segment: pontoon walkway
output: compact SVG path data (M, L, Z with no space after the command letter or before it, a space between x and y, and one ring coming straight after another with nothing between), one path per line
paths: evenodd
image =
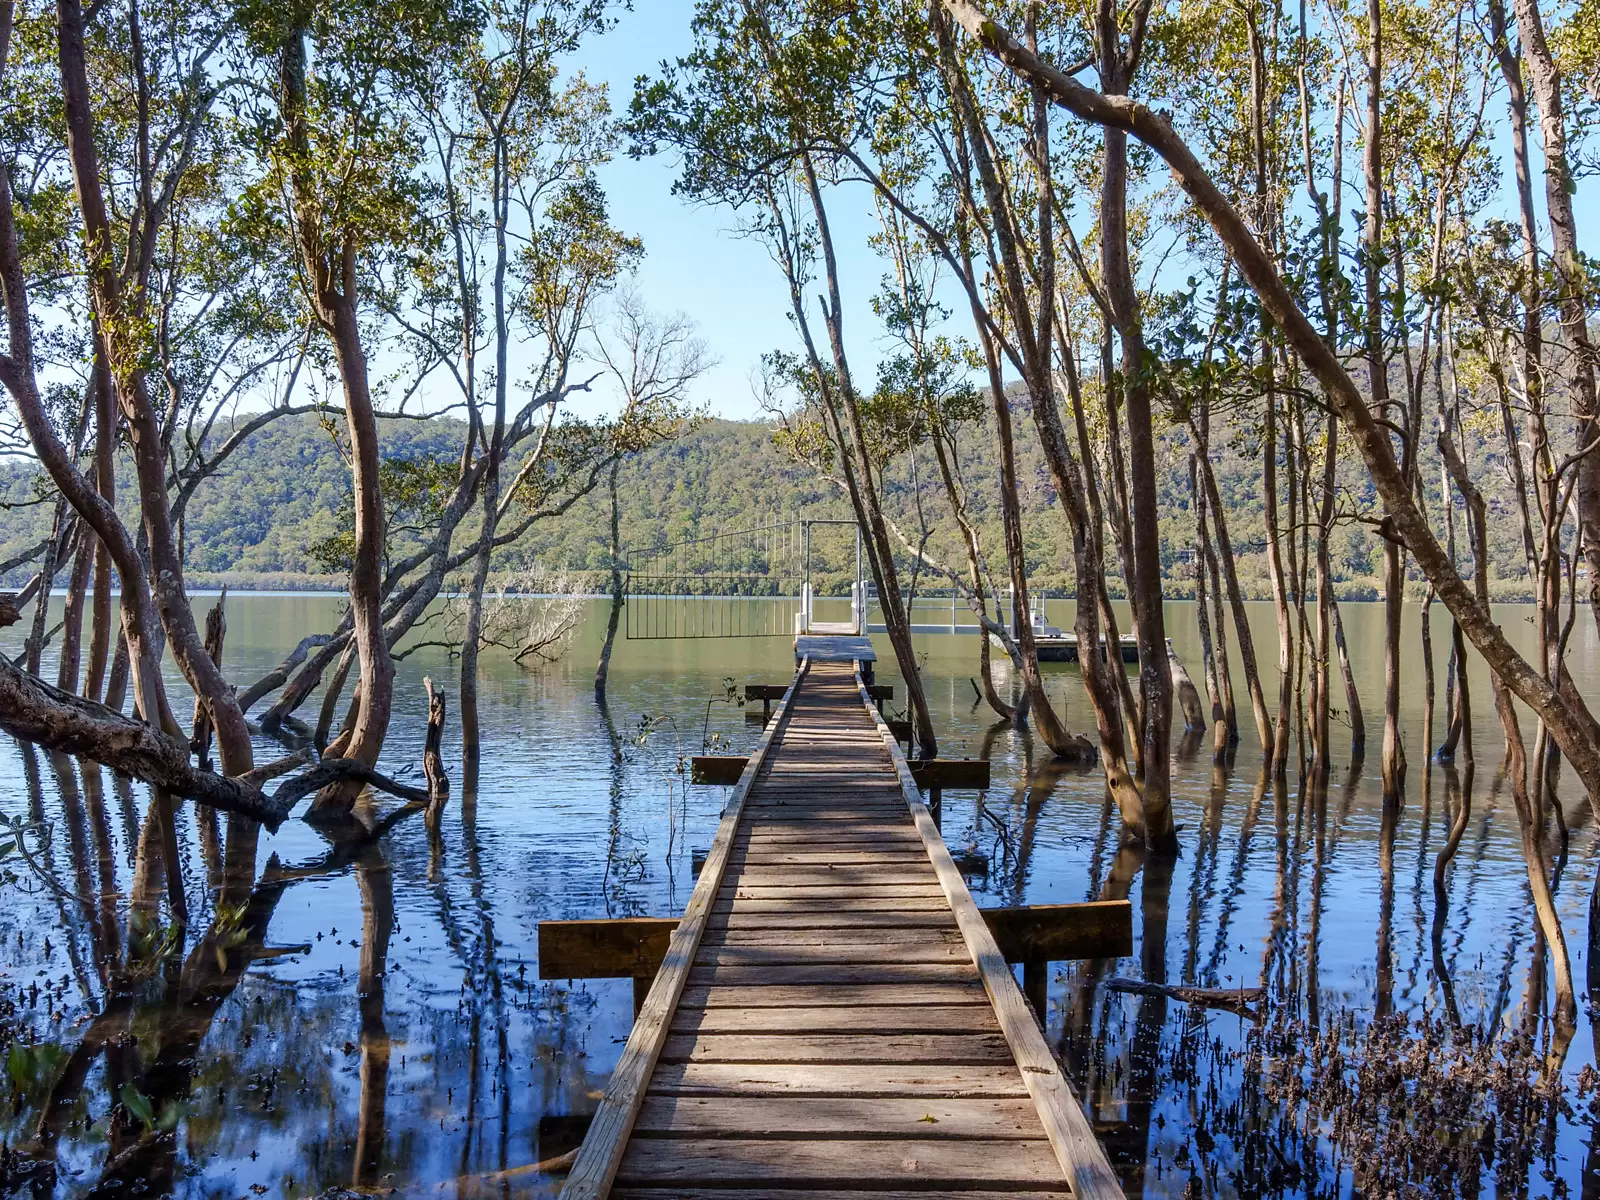
M869 701L853 664L806 660L739 780L694 890L564 1189L569 1200L683 1198L702 1200L915 1194L1120 1197L1108 1163L918 794L901 751Z

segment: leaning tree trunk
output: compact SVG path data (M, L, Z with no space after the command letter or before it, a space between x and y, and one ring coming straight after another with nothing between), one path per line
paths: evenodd
M1317 520L1316 560L1316 658L1313 665L1313 690L1312 721L1315 764L1324 777L1331 768L1331 669L1334 601L1332 588L1331 537L1335 496L1335 472L1338 431L1338 418L1330 413L1326 422L1323 468Z
M1264 430L1261 441L1265 530L1269 579L1272 591L1278 639L1278 706L1274 728L1271 763L1274 776L1283 775L1287 765L1291 712L1292 631L1278 523L1277 437L1277 403L1270 384L1265 403ZM1263 331L1262 346L1264 355L1271 355L1270 342Z
M604 702L611 658L624 600L620 542L620 517L618 493L618 479L621 461L619 456L611 465L608 487L610 507L610 574L611 596L605 636L594 680L594 689L597 700Z
M1128 424L1133 580L1131 589L1140 655L1144 834L1147 847L1159 854L1177 853L1178 843L1171 810L1170 745L1173 687L1166 655L1153 424L1143 332L1129 254L1126 202L1127 168L1126 131L1104 130L1101 200L1101 261L1103 284L1121 344L1121 369ZM1114 23L1102 20L1101 72L1113 58L1110 92L1126 93L1130 72L1119 45L1110 44ZM1048 126L1045 91L1035 84L1036 140L1045 148Z
M1260 681L1253 640L1238 578L1236 563L1218 486L1209 459L1208 444L1191 421L1191 433L1201 448L1199 462L1209 501L1208 510L1214 521L1218 551L1238 641L1241 659L1257 731L1262 744L1264 757L1270 761L1273 751L1273 730Z
M1209 583L1212 604L1211 623L1214 633L1216 682L1221 701L1226 740L1230 745L1239 742L1237 709L1232 684L1223 583L1214 543L1208 529L1202 525L1198 527L1203 570ZM1203 400L1197 427L1202 440L1191 457L1191 465L1196 467L1198 477L1197 455L1206 453L1205 445L1209 438L1209 411ZM1209 491L1203 486L1198 490L1197 513L1202 516L1210 512Z
M1561 70L1548 45L1538 0L1515 0L1515 9L1524 59L1531 79L1543 145L1547 211L1556 276L1557 304L1564 335L1573 351L1569 375L1578 446L1592 446L1600 435L1597 389L1596 350L1589 337L1590 310L1587 272L1579 249L1573 200L1576 188L1568 158ZM1590 451L1577 464L1578 517L1589 567L1591 599L1600 602L1600 454ZM1600 604L1591 603L1596 621L1600 625Z
M1197 622L1202 654L1202 669L1211 710L1214 761L1222 756L1228 743L1228 733L1219 681L1218 665L1213 642L1210 614L1210 601L1207 590L1209 537L1205 527L1204 494L1198 485L1198 469L1191 450L1189 469L1191 501L1196 516L1195 589Z
M1400 690L1400 641L1402 629L1404 590L1403 551L1391 525L1386 522L1380 529L1384 542L1385 582L1384 611L1385 716L1383 739L1382 773L1384 797L1387 802L1397 801L1404 788L1406 757L1399 727Z
M210 710L224 772L235 775L252 769L252 738L229 684L206 654L184 586L182 557L174 531L168 498L166 450L147 388L144 347L142 341L144 292L137 282L125 288L116 266L115 241L102 188L81 11L78 0L58 0L57 46L66 141L90 267L89 280L97 322L105 334L113 384L127 418L129 446L140 491L142 524L150 566L151 592L169 650L186 680ZM176 732L176 722L169 711L160 715Z
M39 674L41 658L48 632L49 603L55 577L58 573L66 544L70 539L73 526L66 500L62 498L56 504L50 540L42 557L31 629L25 643L23 657L24 668L31 674Z
M1383 32L1380 0L1367 0L1368 35L1366 73L1367 98L1364 157L1366 218L1363 235L1365 304L1364 338L1371 411L1381 420L1389 418L1388 364L1384 341L1383 318L1385 310L1382 286L1383 242L1383 150L1381 116ZM1384 636L1385 694L1382 774L1385 800L1392 803L1399 797L1404 783L1404 751L1399 728L1399 660L1403 602L1403 548L1392 523L1380 527L1384 542L1385 581Z
M227 627L225 610L226 591L226 587L207 616L205 638L206 652L220 669ZM209 754L211 727L208 713L204 705L197 699L195 704L191 747L201 767L209 769L211 764Z
M83 694L87 699L98 700L104 695L115 623L111 598L113 565L110 549L104 539L95 537L91 640ZM101 498L110 506L115 506L115 442L116 422L115 399L102 338L96 328L93 360L95 408L95 484Z
M330 295L336 353L344 385L347 427L351 438L355 508L355 542L349 585L354 632L360 675L356 697L359 709L344 756L369 766L377 764L390 720L394 670L382 614L384 519L380 491L378 429L368 383L367 364L352 299L346 294ZM318 808L348 810L358 789L346 784L318 796ZM354 278L346 279L346 289L353 289Z
M384 520L380 494L378 429L357 311L356 230L327 230L321 227L322 207L317 184L310 174L312 158L307 113L305 28L291 22L280 49L278 98L291 165L289 176L296 239L317 318L330 337L343 386L347 430L350 438L355 516L355 540L349 584L354 639L359 659L358 712L344 751L347 757L370 767L378 761L390 718L394 668L382 620ZM319 794L316 808L333 812L348 811L359 788L343 782Z
M481 749L481 738L478 707L478 667L482 627L484 595L487 587L500 499L500 481L497 461L490 461L486 466L482 489L483 521L467 599L467 614L462 643L459 692L460 719L462 728L464 777L470 782L476 779Z
M1024 722L1027 707L1026 692L1020 705L1012 706L1001 697L994 682L989 632L985 628L988 615L988 600L984 577L984 567L978 533L969 516L953 461L957 451L952 437L950 447L946 445L947 431L941 426L931 430L936 461L952 514L961 533L968 564L973 607L979 618L978 632L981 682L984 699L998 716L1019 726ZM1019 651L1014 656L1013 665L1020 670L1022 659Z
M57 685L67 691L77 692L81 660L83 619L96 540L86 523L79 522L76 537L77 545L68 584L63 616Z
M911 637L910 622L901 596L895 564L874 475L874 459L867 440L846 355L842 330L842 311L836 258L826 211L810 153L801 156L806 184L823 258L827 296L825 324L828 333L838 400L848 426L848 441L825 386L823 402L831 416L840 457L854 455L854 469L844 473L884 613L886 628L910 701L919 752L926 757L937 757L937 740ZM791 284L797 319L804 318L797 280ZM810 347L810 358L822 384L820 356ZM864 617L866 608L863 596L860 609Z
M1471 810L1471 790L1475 767L1471 723L1470 693L1465 662L1465 641L1458 623L1452 623L1452 641L1455 654L1460 665L1458 676L1459 681L1458 710L1461 720L1461 736L1463 783L1459 802L1450 827L1446 842L1437 855L1434 868L1434 886L1436 895L1443 895L1446 870L1457 852L1465 833Z

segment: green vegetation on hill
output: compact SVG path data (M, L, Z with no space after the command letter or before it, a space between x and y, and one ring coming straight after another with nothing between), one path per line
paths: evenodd
M270 587L337 587L343 582L318 563L315 546L340 532L350 490L349 471L328 432L312 417L282 419L258 434L196 492L182 527L191 583L228 582ZM836 486L783 455L765 423L713 420L624 464L619 489L624 546L636 550L763 524L788 515L847 518L848 506ZM603 487L581 499L565 514L538 523L500 558L499 566L601 571L607 567L609 515ZM1018 419L1019 461L1031 576L1048 589L1070 587L1070 546L1042 458L1029 438L1032 423ZM1259 451L1254 446L1237 442L1218 449L1217 471L1244 586L1253 596L1269 595L1263 541ZM1188 484L1187 443L1175 436L1159 444L1162 545L1170 595L1188 594L1194 531ZM1521 597L1526 589L1517 519L1504 465L1482 445L1474 447L1473 466L1491 508L1491 577L1500 598ZM1334 565L1342 594L1376 596L1381 546L1371 526L1349 518L1336 534ZM454 459L465 427L451 420L389 421L384 431L385 455L392 460ZM977 429L965 440L962 467L988 548L1001 545L989 432ZM961 553L931 463L919 463L924 510L934 530L928 552L959 566ZM53 506L32 503L0 512L0 560L47 534ZM908 459L892 463L885 489L891 513L910 537L917 529ZM0 467L0 496L14 506L33 497L37 472L30 461L12 460ZM1352 463L1341 514L1369 512L1375 501L1360 465ZM131 473L123 462L119 496L126 520L135 523ZM390 539L393 554L415 546L415 536L399 530ZM4 582L16 586L32 567L14 569Z

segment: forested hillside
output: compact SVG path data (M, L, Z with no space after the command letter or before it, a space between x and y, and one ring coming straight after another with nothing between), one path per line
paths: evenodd
M311 416L281 419L257 435L196 493L182 528L192 583L282 588L342 586L341 577L318 560L317 547L349 528L350 471L329 432ZM619 482L623 546L635 551L800 514L816 517L848 517L848 505L836 485L784 454L765 423L710 420L665 444L626 461ZM540 522L496 559L498 568L599 571L607 568L609 515L603 486L560 515ZM1071 588L1069 535L1029 423L1018 415L1019 467L1031 576L1048 588ZM1213 450L1243 585L1256 598L1269 596L1262 529L1260 448L1242 439ZM1342 596L1371 598L1380 592L1381 546L1373 526L1357 518L1375 506L1370 484L1358 464L1350 463L1340 510L1347 517L1335 535L1334 570ZM1195 544L1185 440L1175 433L1159 444L1162 553L1169 594L1187 594L1192 569L1188 553ZM1474 473L1490 504L1491 576L1497 598L1525 596L1526 574L1504 464L1480 442L1473 459ZM36 471L24 460L11 460L0 475L8 508L0 517L0 561L49 533L52 506L30 503ZM992 552L1001 545L991 433L975 425L962 440L962 471L971 493L971 506ZM414 463L454 460L464 427L453 420L391 421L383 430L386 459ZM957 566L963 560L932 462L919 462L923 512L931 528L927 552ZM893 462L885 491L891 514L909 538L919 537L909 457ZM119 496L129 522L136 519L131 471L121 462ZM418 544L414 532L392 530L390 554L402 554ZM14 569L5 582L19 584L31 566ZM1443 531L1434 490L1432 512Z

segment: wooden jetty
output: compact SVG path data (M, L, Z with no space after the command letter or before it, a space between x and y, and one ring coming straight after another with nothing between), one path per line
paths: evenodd
M725 1200L953 1196L1121 1196L1109 1164L1051 1052L991 930L954 865L903 755L875 707L855 661L826 660L851 648L812 645L741 773L682 919L643 930L619 973L653 974L625 1048L563 1190L568 1200Z

